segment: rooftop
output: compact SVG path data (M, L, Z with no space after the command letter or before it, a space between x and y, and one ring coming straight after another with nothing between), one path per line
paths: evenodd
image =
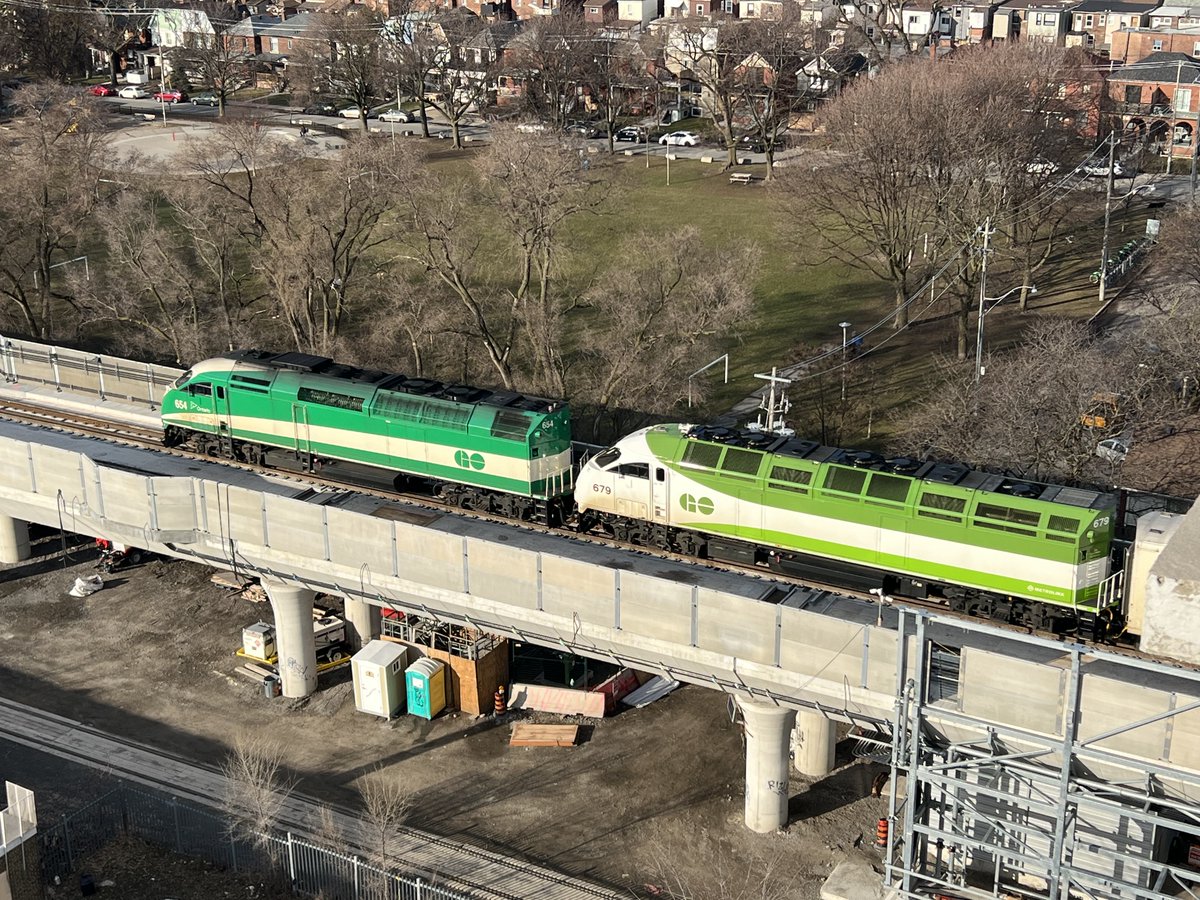
M1110 80L1128 82L1178 82L1184 84L1200 83L1200 61L1186 54L1178 52L1155 52L1131 64L1114 70L1109 76Z

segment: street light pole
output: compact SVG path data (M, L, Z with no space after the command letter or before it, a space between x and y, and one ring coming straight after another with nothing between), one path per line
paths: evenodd
M1109 137L1108 171L1106 178L1106 191L1100 272L1098 302L1102 307L1105 301L1106 285L1108 274L1108 254L1112 196L1115 177L1115 160L1116 132L1112 131Z
M981 378L983 369L982 362L985 308L986 296L988 258L990 251L990 237L994 233L990 226L990 216L985 221L982 231L983 241L979 298L979 304L977 320L976 369L975 379L977 384Z
M848 330L851 326L851 323L847 321L841 321L838 326L842 329L842 334L843 338L842 347L841 386L841 400L845 402L846 396L846 375L848 336Z

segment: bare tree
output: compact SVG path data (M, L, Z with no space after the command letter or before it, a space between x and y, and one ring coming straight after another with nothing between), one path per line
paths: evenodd
M101 163L108 139L95 102L65 87L37 83L20 90L13 99L19 114L0 141L0 163L6 173L5 188L0 194L0 298L6 302L8 317L20 330L43 339L60 334L61 313L74 307L75 299L52 267L76 256L100 196Z
M368 131L368 115L373 102L386 91L391 71L383 54L385 22L383 13L369 6L354 4L336 12L316 13L317 21L312 24L312 39L301 43L300 52L289 58L289 71L294 73L292 82L301 92L311 95L327 93L348 97L358 107L361 130Z
M122 53L129 45L136 42L140 34L148 28L149 15L142 13L130 13L128 7L110 8L104 5L96 6L86 20L86 43L89 48L105 57L109 70L110 82L115 88Z
M398 772L392 772L389 776L382 767L378 767L360 780L359 794L362 800L370 847L374 863L384 870L394 864L393 847L397 831L408 819L414 803L414 794L412 788Z
M501 48L495 38L497 33L512 28L506 23L486 27L464 7L441 11L432 24L440 38L436 65L428 73L428 90L422 85L422 97L445 117L450 125L454 148L463 148L461 128L468 117L485 105L495 80Z
M933 34L946 8L939 0L930 0L928 5L917 6L909 0L847 0L837 5L838 21L845 34L843 41L845 46L863 50L872 63L876 66L921 52L934 41ZM916 23L923 22L923 28Z
M587 50L581 61L581 79L587 90L586 100L591 103L605 128L609 152L613 152L617 124L620 119L648 107L648 97L655 83L649 74L650 55L646 35L636 40L629 36L616 36L602 26L593 30L587 39Z
M196 24L196 29L184 35L184 44L169 51L172 69L186 73L209 88L218 100L218 116L225 116L230 95L254 83L254 57L244 46L236 29L239 24L233 17L233 7L220 0L199 0L188 14Z
M688 864L687 856L682 856L675 845L655 840L647 849L648 862L647 875L659 895L672 900L785 900L794 896L797 888L798 873L782 852L767 853L751 852L746 854L715 838L692 835L689 841L691 852L706 860L702 875Z
M526 112L560 130L567 124L567 117L581 101L581 86L590 48L590 31L580 8L558 15L539 18L508 44L502 63L503 73L519 82L521 107Z
M603 323L603 328L589 329L587 344L577 348L573 377L568 384L571 395L598 412L596 429L603 430L602 419L613 421L622 409L654 414L670 413L688 394L688 375L709 361L753 308L753 285L759 261L757 250L732 245L716 248L705 246L695 228L687 227L668 235L633 234L613 257L620 262L599 287L589 292L590 318Z
M67 2L53 5L16 5L8 7L0 19L0 70L17 70L53 80L61 80L90 73L92 67L89 44L91 18L90 7Z
M419 115L424 136L429 137L427 85L432 82L446 54L441 31L436 28L436 23L410 16L400 16L383 32L386 49L385 59L397 88L397 104L403 91L419 102Z
M665 56L668 67L677 73L677 78L689 77L701 85L701 102L713 118L727 148L727 167L736 165L736 142L735 125L739 104L739 69L746 56L747 22L733 19L686 19L673 27L665 46Z
M282 748L265 735L247 732L238 735L229 753L221 765L221 772L225 779L225 794L222 803L235 835L270 853L275 846L270 833L277 827L282 813L294 788L294 783L284 775Z

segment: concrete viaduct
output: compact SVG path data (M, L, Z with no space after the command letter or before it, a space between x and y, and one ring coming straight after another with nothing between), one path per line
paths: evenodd
M755 831L770 832L786 823L791 732L798 730L796 765L805 774L821 776L832 768L837 721L851 722L887 750L893 769L887 878L906 896L923 884L963 885L967 872L994 866L996 882L1039 878L1052 898L1095 880L1130 886L1111 895L1167 900L1164 878L1200 881L1160 847L1165 830L1200 842L1200 674L1188 669L896 608L544 533L421 508L357 492L316 489L300 481L0 420L0 561L15 562L28 555L27 522L110 539L261 578L274 609L284 694L299 698L316 689L316 662L310 622L315 591L344 596L348 621L363 641L377 633L380 607L396 608L666 675L734 695L743 711L747 741L745 824ZM9 340L0 354L5 376L0 400L45 403L134 422L153 422L157 392L181 373ZM1200 544L1198 525L1182 528L1177 538Z

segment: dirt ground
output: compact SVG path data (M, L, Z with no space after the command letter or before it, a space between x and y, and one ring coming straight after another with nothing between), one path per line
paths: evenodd
M232 675L242 627L271 616L268 605L248 602L209 583L210 570L178 561L156 561L109 576L105 589L83 600L66 594L77 575L93 574L94 552L78 546L64 562L56 534L34 545L41 558L0 571L0 694L198 761L218 765L237 732L269 729L282 746L301 793L344 806L357 804L356 781L377 767L400 774L416 793L411 826L488 846L642 895L653 895L679 877L674 895L731 900L730 875L770 869L776 882L764 897L817 898L822 879L860 842L867 847L887 800L868 797L876 766L851 760L847 741L839 746L839 770L815 784L793 776L790 824L778 835L756 836L743 826L744 757L740 730L729 720L725 695L690 685L648 707L585 723L583 745L571 749L507 747L509 729L487 718L452 713L429 723L406 715L390 723L355 712L348 669L323 682L314 698L296 703L265 698L259 686Z

